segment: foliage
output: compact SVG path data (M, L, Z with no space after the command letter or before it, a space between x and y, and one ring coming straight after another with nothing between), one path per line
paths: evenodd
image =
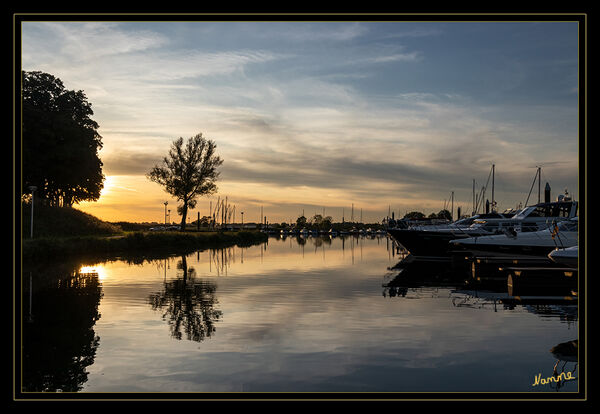
M315 214L311 219L310 222L311 226L317 229L327 230L332 227L331 226L332 222L332 217L330 216L323 217L323 216L319 214Z
M190 253L202 248L215 248L236 245L241 247L248 246L266 241L268 237L265 233L254 231L224 232L134 232L115 237L97 236L85 236L56 238L46 237L30 239L24 239L22 245L23 249L22 254L24 260L30 260L34 258L47 259L77 255L93 255L97 257L112 257L116 255L141 255L150 256L171 253Z
M405 215L404 218L409 219L420 219L425 218L425 216L422 212L414 211L412 212L410 212Z
M448 210L444 209L437 214L437 218L442 219L452 220L452 216L451 214Z
M49 74L37 71L30 72L22 71L22 126L23 194L29 194L29 186L37 186L36 196L45 204L55 206L70 206L81 201L94 201L98 199L103 185L102 163L97 153L102 147L101 136L97 133L98 124L90 118L93 112L84 92L65 89L61 80Z
M302 228L306 226L307 225L307 221L306 217L302 215L303 216L298 217L296 221L296 227L298 228Z
M166 191L182 203L177 208L178 213L182 215L181 230L185 229L186 218L188 209L196 207L196 197L215 193L217 189L215 182L219 175L217 168L224 161L215 153L216 147L214 141L205 139L201 133L188 139L184 147L184 141L181 137L172 143L168 156L164 157L161 165L155 165L147 175L148 179L163 186Z

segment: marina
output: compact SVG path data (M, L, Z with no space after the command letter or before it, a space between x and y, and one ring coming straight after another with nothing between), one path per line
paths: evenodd
M121 14L118 20L96 16L18 13L13 15L14 83L14 167L13 252L13 401L107 400L280 401L398 401L587 400L588 311L590 294L587 271L587 14L488 14L390 13L267 13L199 13L192 14Z

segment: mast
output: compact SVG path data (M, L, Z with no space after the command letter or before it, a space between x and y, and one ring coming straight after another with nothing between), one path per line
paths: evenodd
M538 204L541 203L541 167L538 167Z
M494 163L492 166L492 212L494 212L495 208L494 188L495 165Z
M475 208L476 202L475 197L475 179L473 179L473 185L472 194L473 200L472 215L475 215Z

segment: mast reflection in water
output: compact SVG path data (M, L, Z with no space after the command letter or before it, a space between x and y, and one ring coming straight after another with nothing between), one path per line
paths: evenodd
M442 263L410 264L391 239L385 237L308 237L271 238L262 245L201 251L180 256L117 259L103 263L49 264L24 272L23 309L23 391L136 392L367 392L411 393L416 392L577 392L579 379L562 382L559 387L532 386L535 377L546 378L562 370L550 348L578 337L577 296L567 300L516 300L508 294L506 281L485 286L466 283L469 274ZM74 271L87 264L99 270L97 274ZM31 271L32 283L26 282Z

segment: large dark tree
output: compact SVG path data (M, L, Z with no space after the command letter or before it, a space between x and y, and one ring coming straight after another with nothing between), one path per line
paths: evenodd
M23 193L29 193L28 187L32 185L37 187L36 196L45 204L55 206L70 206L81 201L93 201L98 199L103 185L102 163L97 153L102 147L101 136L97 133L98 124L91 119L92 107L83 91L66 90L61 80L49 74L38 71L29 72L22 71L22 129Z
M219 175L217 168L223 161L216 153L216 144L211 140L205 139L201 133L189 138L185 144L181 137L173 142L168 156L163 158L162 165L155 165L147 175L150 180L163 186L168 193L177 198L181 203L178 207L178 212L182 215L181 232L185 229L187 213L189 208L194 208L197 202L196 197L214 193L217 189L215 182Z

